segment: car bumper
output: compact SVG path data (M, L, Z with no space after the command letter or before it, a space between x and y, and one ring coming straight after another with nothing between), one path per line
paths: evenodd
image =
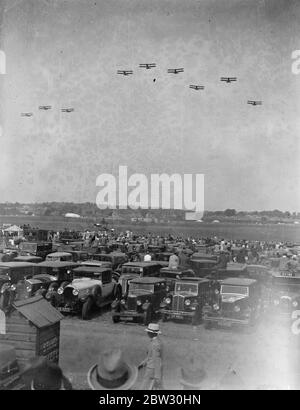
M211 316L206 315L203 317L203 321L206 322L213 322L218 324L221 325L229 326L233 324L244 325L249 325L250 321L250 318L246 318L242 319L235 318Z
M180 311L164 309L160 309L160 312L169 316L170 317L192 317L195 315L195 311Z

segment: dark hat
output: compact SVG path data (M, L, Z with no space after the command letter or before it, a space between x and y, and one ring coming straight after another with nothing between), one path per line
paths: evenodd
M22 377L27 384L30 385L32 390L64 390L62 389L71 390L72 388L70 381L64 376L60 367L55 363L49 361L44 357L38 357L33 359L30 364L26 367L22 373Z
M183 385L192 389L198 387L202 384L202 382L206 377L206 373L204 369L196 364L193 357L191 357L188 362L185 366L180 368L180 376L181 374L180 383Z
M119 349L115 349L104 352L100 357L98 363L91 367L87 375L88 383L92 390L129 390L136 382L138 375L138 371L137 367L129 364L124 361L121 350Z

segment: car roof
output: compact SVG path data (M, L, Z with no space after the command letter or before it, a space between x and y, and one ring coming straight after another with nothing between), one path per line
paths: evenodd
M73 262L69 261L44 261L40 263L39 262L38 266L47 267L71 267L78 266L78 263Z
M159 262L155 261L151 261L147 262L128 262L124 264L123 265L123 266L139 267L157 266L161 266Z
M180 267L179 268L175 268L163 267L165 268L161 268L160 272L164 273L165 272L171 272L175 274L181 274L187 271L193 270L192 269Z
M194 282L201 283L209 282L209 279L196 277L185 277L181 279L180 279L179 283L187 282L191 282L196 283Z
M50 256L72 256L72 254L68 252L54 252L49 254L48 253L47 257Z
M79 272L96 273L101 273L107 271L111 271L113 270L109 267L104 267L94 266L96 267L90 266L80 266L74 269L73 268L73 272Z
M247 265L242 263L238 263L232 262L234 263L228 263L226 269L227 270L238 271L242 270L246 270L247 266Z
M28 262L18 262L11 261L7 262L0 262L0 267L27 267L38 266L39 264Z
M19 261L26 262L26 260L42 260L42 258L37 256L31 255L25 255L21 256L21 255L19 256L15 258L14 257L14 261Z
M165 282L165 280L164 278L150 277L139 277L131 280L132 283L139 283L154 284L158 283Z
M258 281L254 280L256 279L242 278L227 278L223 280L222 279L222 284L234 285L239 286L250 286Z

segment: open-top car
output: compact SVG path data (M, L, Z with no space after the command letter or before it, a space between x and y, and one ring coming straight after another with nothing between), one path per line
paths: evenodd
M165 267L160 270L160 277L166 279L166 288L167 292L173 291L175 286L175 283L179 280L183 280L181 279L195 277L195 274L193 270L184 268L183 267L173 268Z
M153 277L140 277L130 280L128 294L120 300L115 300L112 304L112 317L114 324L122 319L130 320L137 319L142 320L145 325L149 324L155 314L159 312L161 302L166 294L166 284L165 279Z
M295 310L300 309L300 277L289 276L285 276L277 274L273 274L272 283L270 312L276 316L280 316L282 317L286 316L290 318L291 313Z
M203 320L206 328L208 328L215 324L227 326L238 325L244 325L255 324L259 317L260 317L262 305L261 296L261 289L258 282L254 279L242 278L238 278L227 278L220 282L220 293L217 301L211 306L204 306L203 311Z
M101 267L81 266L73 269L73 278L72 282L63 288L59 288L58 293L59 297L56 306L58 310L64 313L81 313L83 319L85 320L89 318L93 307L97 307L100 308L108 304L111 304L113 300L121 298L121 287L112 277L112 269L107 267Z
M164 321L172 318L175 319L181 319L190 318L193 325L200 322L202 314L202 308L205 303L209 303L211 296L211 284L209 280L202 278L191 277L189 278L183 278L175 282L174 290L172 292L168 292L166 296L163 300L160 306L160 310Z

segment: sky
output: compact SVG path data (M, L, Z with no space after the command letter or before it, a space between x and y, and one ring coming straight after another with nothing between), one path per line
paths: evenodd
M300 77L292 72L292 51L300 49L300 2L296 0L20 0L0 1L0 49L6 54L6 74L0 74L0 201L37 202L52 201L95 202L99 188L95 185L98 174L109 173L118 176L119 165L127 166L129 175L134 173L201 174L205 175L205 209L267 210L272 209L300 211L299 115ZM237 82L229 84L220 81L220 76L237 76ZM139 69L139 63L156 63L157 67L151 70ZM184 72L177 75L167 73L167 68L184 67ZM119 69L133 69L133 76L116 75ZM189 88L190 83L204 85L204 90L196 91ZM262 106L247 105L248 99L264 101ZM49 111L38 110L39 105L52 105ZM73 107L73 113L62 113L60 108ZM33 117L21 117L21 112L33 112Z

